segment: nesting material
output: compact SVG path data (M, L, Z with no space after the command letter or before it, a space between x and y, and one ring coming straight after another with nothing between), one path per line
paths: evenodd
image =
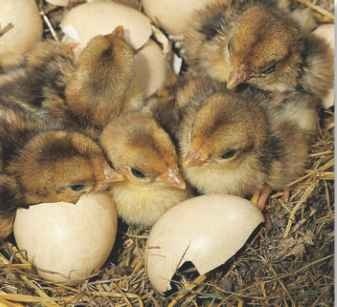
M115 241L117 229L117 214L115 206L110 197L105 194L88 194L81 197L77 204L65 203L51 203L32 206L28 209L18 209L14 226L14 234L19 248L27 252L28 259L37 267L39 275L45 279L58 282L68 282L72 283L86 279L103 265L110 253Z
M191 261L200 274L204 274L221 265L233 256L244 244L258 225L264 221L263 216L259 210L248 201L239 197L226 195L206 195L187 200L169 210L152 228L146 247L146 269L149 279L156 290L163 293L171 288L170 281L176 271L187 261Z

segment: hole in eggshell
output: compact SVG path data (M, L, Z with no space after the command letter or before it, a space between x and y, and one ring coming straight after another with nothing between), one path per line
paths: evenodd
M193 282L200 274L197 268L192 261L185 261L178 269L174 275L171 279L169 284L171 288L164 293L165 296L168 296L178 291L182 288L183 282ZM222 274L229 271L234 263L238 263L239 259L245 252L249 247L252 248L259 233L263 229L263 224L260 224L252 233L249 237L245 243L232 257L228 259L225 263L221 264L214 269L206 273L207 275L215 277L220 270Z
M178 291L181 288L184 281L191 282L195 279L200 275L193 263L190 261L186 261L176 272L172 278L170 282L170 285L171 289L165 292L165 295L169 295L173 293Z

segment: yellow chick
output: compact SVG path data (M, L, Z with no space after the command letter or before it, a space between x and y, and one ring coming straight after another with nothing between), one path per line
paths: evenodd
M113 185L111 189L112 194L116 203L119 214L127 223L149 226L156 222L168 209L176 205L188 197L189 193L178 167L178 161L175 148L168 135L157 123L150 114L145 114L137 112L122 115L109 123L109 124L104 130L100 138L100 142L105 151L108 158L116 170L124 176L124 180Z

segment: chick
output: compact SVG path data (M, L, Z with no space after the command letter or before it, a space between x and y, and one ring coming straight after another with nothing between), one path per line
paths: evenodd
M181 112L182 121L178 132L183 171L188 181L202 193L226 193L242 196L251 195L258 191L265 189L266 185L276 190L282 189L288 184L303 173L309 150L310 140L316 128L317 118L316 111L317 101L310 95L295 92L291 93L276 107L263 99L261 95L241 96L236 93L221 91L216 89L200 92L200 87L192 85L196 80L192 80L178 92L178 99L183 100ZM261 207L265 205L266 198L263 194L257 202L257 206ZM189 99L190 103L186 103L185 99Z
M75 68L75 60L72 48L64 44L52 41L45 41L38 44L29 52L23 56L22 60L5 68L0 75L0 96L3 104L4 100L11 101L15 101L15 105L20 105L34 117L39 117L41 120L45 115L45 120L49 122L49 115L54 118L53 122L56 123L56 119L59 124L63 124L66 122L71 123L66 117L65 90L67 80L71 78Z
M150 114L135 112L122 115L118 118L110 122L104 130L100 138L100 142L115 169L124 176L124 181L114 184L111 190L114 199L116 203L119 214L127 223L149 226L155 222L170 208L188 197L189 193L178 167L178 163L175 148L166 132L160 127Z
M0 208L0 238L7 236L11 230L15 209L44 202L76 202L82 194L93 191L103 191L109 188L112 182L121 180L121 176L108 165L102 150L92 139L75 131L58 130L53 127L52 118L48 118L50 125L46 125L44 117L40 120L34 111L30 110L23 102L9 101L0 95L0 146L1 152L0 197L1 201Z
M80 55L75 73L71 77L67 85L66 90L67 103L71 112L80 118L93 123L101 129L109 122L110 118L117 116L124 111L139 109L142 105L142 95L141 90L137 87L134 76L134 62L135 50L124 40L124 29L120 26L111 34L103 36L99 35L92 39Z
M184 35L184 46L187 62L191 70L196 70L198 74L205 73L213 79L226 83L228 89L232 89L243 83L247 83L267 91L283 92L300 89L320 97L324 97L332 86L333 78L333 59L332 52L324 41L303 29L290 15L273 5L273 1L252 1L248 0L240 1L217 0L213 2L194 16L193 22Z

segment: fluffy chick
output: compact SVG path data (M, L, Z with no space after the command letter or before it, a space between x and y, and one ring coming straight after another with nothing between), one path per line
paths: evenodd
M175 148L168 135L157 123L150 114L140 113L139 112L125 114L111 122L104 130L100 138L100 142L113 166L120 173L124 175L124 181L115 184L112 188L112 194L116 203L119 214L127 223L149 226L156 222L166 211L188 197L189 193L187 189L184 181L180 174Z
M77 132L61 130L54 130L51 117L50 126L46 126L45 120L39 120L34 111L30 112L21 101L18 105L14 101L10 101L0 96L0 143L1 153L0 196L1 201L0 208L0 238L7 236L11 231L12 223L16 208L37 204L43 202L56 202L60 201L71 202L76 202L82 194L93 191L102 191L107 189L113 181L120 180L121 176L111 169L106 160L102 149L90 138Z
M81 53L78 60L76 70L67 84L66 91L67 103L70 109L73 114L94 124L100 128L104 127L109 121L111 117L119 116L123 111L137 109L142 106L142 97L141 90L136 86L134 75L134 61L135 51L125 40L124 35L124 31L122 27L117 27L113 33L105 36L99 35L92 39Z
M64 44L52 41L45 41L38 44L29 52L23 56L22 60L5 67L0 74L0 91L1 103L14 101L16 106L28 111L31 117L41 119L45 116L45 121L50 122L49 115L54 118L53 123L56 124L56 119L59 124L64 124L66 121L69 126L72 120L67 120L65 98L65 91L67 80L71 78L75 68L75 60L72 48Z
M333 59L332 52L324 41L310 33L301 29L300 25L285 12L274 5L273 1L252 1L248 0L238 1L216 0L195 15L191 25L184 35L184 46L186 54L186 59L191 69L208 75L216 80L226 83L228 88L232 89L243 83L247 83L264 90L281 92L300 89L321 97L325 96L332 85L333 79Z
M310 95L298 93L290 93L276 108L268 101L264 101L259 95L242 97L235 93L216 90L200 93L200 87L187 84L187 95L185 95L183 87L178 95L178 99L189 99L190 103L181 108L182 120L179 132L179 142L181 153L183 170L187 180L202 193L226 193L243 196L252 194L261 189L267 184L273 189L281 189L303 173L308 154L311 137L315 130L317 121L316 109L317 101ZM196 88L194 96L192 88ZM192 79L190 83L197 82Z

